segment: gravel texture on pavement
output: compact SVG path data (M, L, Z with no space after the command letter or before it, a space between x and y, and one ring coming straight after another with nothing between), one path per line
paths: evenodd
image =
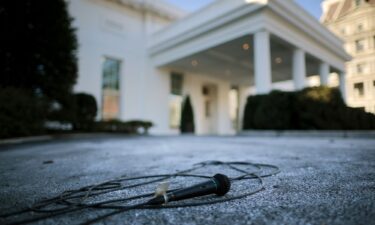
M209 137L184 136L168 137L128 137L113 135L96 135L92 137L63 139L25 144L0 146L0 209L2 214L26 207L41 200L55 196L64 191L98 183L124 175L128 177L155 174L173 173L177 171L190 168L193 164L209 160L232 161L245 161L277 165L282 173L264 179L266 190L242 199L217 204L194 207L154 210L134 210L115 215L99 223L106 224L183 224L187 225L200 224L320 224L375 224L375 139L337 138L278 137ZM85 209L80 211L37 222L36 224L80 224L112 210ZM227 196L235 195L256 185L254 181L233 183L233 188ZM212 167L198 172L204 174L222 173L232 175L228 168ZM16 216L9 219L0 219L0 225L22 219L26 216ZM121 197L122 193L113 193L111 198ZM141 188L132 191L139 194L145 191ZM186 179L186 186L197 181Z

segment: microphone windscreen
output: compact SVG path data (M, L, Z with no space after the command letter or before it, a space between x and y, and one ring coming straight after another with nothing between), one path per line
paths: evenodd
M214 177L214 178L217 182L218 185L217 190L215 193L220 196L222 196L226 194L230 189L231 184L229 178L226 176L222 174L216 174Z

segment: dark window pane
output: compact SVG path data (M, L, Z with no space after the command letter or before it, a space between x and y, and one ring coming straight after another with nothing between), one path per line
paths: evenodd
M183 78L182 74L172 73L171 76L171 94L176 95L182 95L183 83Z
M108 58L106 58L103 67L103 88L106 88L114 90L119 90L119 75L120 65L120 61Z
M355 83L354 86L355 97L363 97L364 95L364 85L361 81L361 83Z

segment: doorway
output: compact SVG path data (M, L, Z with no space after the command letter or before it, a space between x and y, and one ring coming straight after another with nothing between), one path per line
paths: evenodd
M217 86L213 84L205 84L202 86L203 106L203 128L204 134L217 134L217 95L218 93Z

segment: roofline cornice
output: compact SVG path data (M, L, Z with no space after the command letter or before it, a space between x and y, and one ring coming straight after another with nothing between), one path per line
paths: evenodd
M141 12L149 12L156 15L169 20L175 20L179 19L187 13L182 10L177 8L167 3L162 0L155 1L145 0L105 0L108 1L113 2L123 6L128 7Z
M178 44L186 41L199 35L210 31L216 29L216 28L235 20L243 16L245 16L255 12L263 8L266 5L256 4L248 4L250 5L235 8L229 11L222 15L217 15L216 17L201 24L197 27L193 27L189 29L184 31L184 35L179 34L168 38L163 39L154 44L150 46L150 51L151 55L161 50L162 49L166 49ZM156 36L165 32L165 30L162 30L152 36ZM176 24L172 24L166 29L172 28ZM184 20L175 22L180 24Z
M180 32L172 32L167 29L174 29L173 24L165 30L154 35L153 38L154 42L149 47L150 54L153 55L159 52L173 47L190 40L200 35L211 31L224 25L249 15L260 12L265 9L268 9L302 31L306 35L312 37L315 41L331 51L343 59L350 60L351 56L344 51L343 46L343 41L333 34L317 20L292 1L278 0L269 0L263 2L266 4L243 4L229 10L223 14L216 15L216 17L201 24L198 24ZM180 26L184 21L179 21ZM169 36L165 34L169 32Z

